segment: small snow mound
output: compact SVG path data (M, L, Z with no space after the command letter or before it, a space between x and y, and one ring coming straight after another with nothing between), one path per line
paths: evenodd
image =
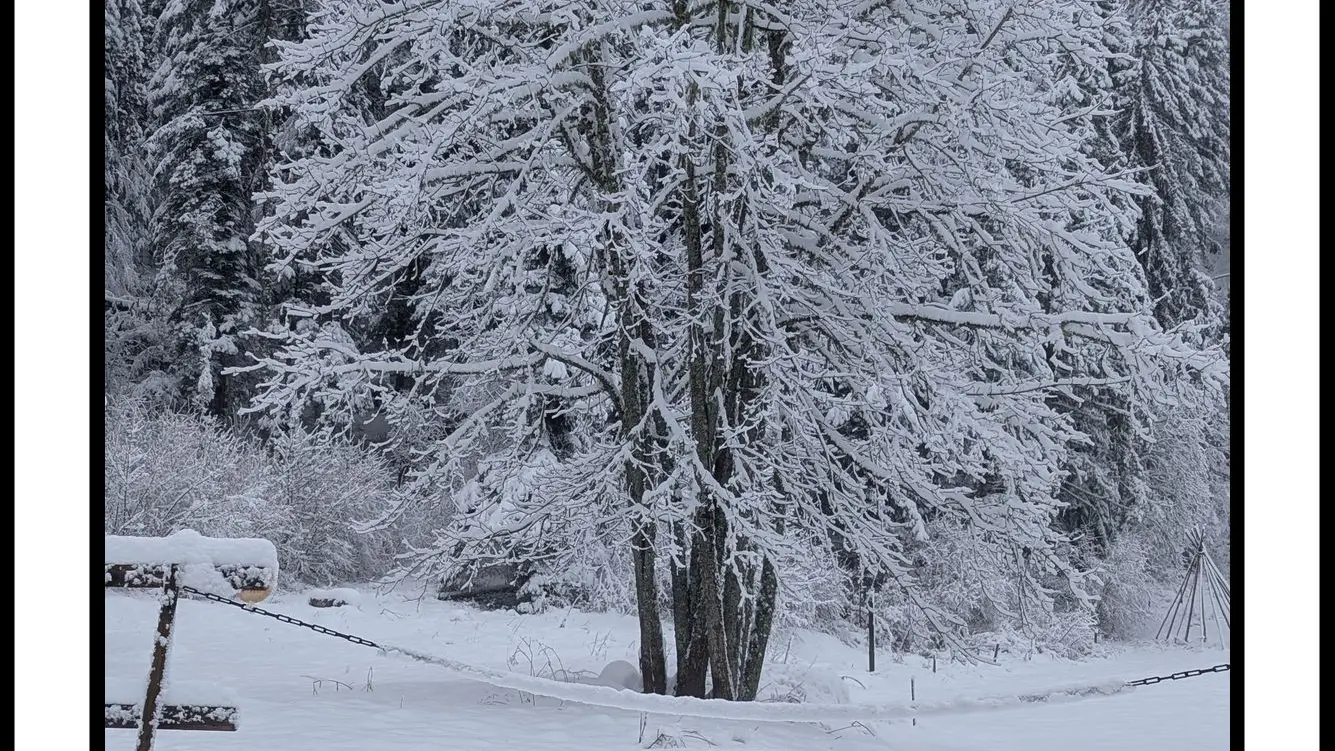
M797 703L830 704L849 704L850 700L847 684L837 672L814 666L771 665L766 667L762 685L757 696L758 701Z
M617 660L607 664L600 673L597 681L597 685L639 692L643 690L643 682L641 674L635 666L625 660Z
M235 592L235 588L217 569L210 561L186 563L180 567L179 583L196 590L224 597L232 597Z

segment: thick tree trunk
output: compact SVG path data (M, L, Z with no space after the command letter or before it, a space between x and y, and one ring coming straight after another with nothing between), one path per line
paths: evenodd
M750 701L755 699L758 693L763 664L773 623L773 619L777 596L777 573L770 558L766 557L763 563L760 576L760 587L754 607L754 619L750 631L750 637L738 694L738 699Z
M694 696L698 699L705 699L705 680L709 674L709 644L705 637L704 596L700 581L700 550L697 543L690 553L690 566L686 580L686 598L681 610L685 612L685 619L677 625L678 643L685 642L685 647L677 652L677 696Z
M625 463L625 474L634 528L631 542L640 635L640 667L645 693L666 693L666 671L661 619L659 614L654 545L655 529L652 521L643 516L643 501L648 482L645 467L649 462L650 438L630 431L641 422L648 405L647 387L650 380L649 367L630 345L624 328L619 344L619 352L622 369L622 403L623 437L632 443L632 458Z
M734 682L729 674L723 619L719 556L720 541L716 533L717 503L712 490L700 488L700 504L696 512L691 555L690 642L678 675L678 695L704 695L706 669L713 673L713 696L732 699ZM706 271L704 265L699 193L694 162L683 155L682 164L686 178L682 186L682 220L687 262L687 313L690 318L689 389L692 431L699 465L712 470L716 455L717 408L711 397L717 378L716 348L705 324L709 314L703 294ZM692 140L697 136L696 125L692 121L687 136ZM688 91L688 101L694 102L698 93L693 85ZM717 226L712 234L720 235Z
M722 608L728 669L729 675L733 678L734 694L736 689L736 679L740 675L742 648L745 642L742 584L734 561L730 561L728 548L725 543L720 545L718 552L722 578L724 582ZM726 540L726 526L722 523L717 533L722 540Z
M661 621L658 609L658 595L655 574L655 555L653 547L653 525L643 523L632 539L634 570L640 631L640 669L645 693L665 694L667 690L665 656Z
M706 504L701 525L702 533L697 547L700 551L701 567L701 601L714 698L731 699L735 697L735 680L730 670L731 664L729 657L723 611L721 572L718 559L715 518L721 513L716 509L717 501L711 497Z
M683 525L677 525L677 544L682 551L690 549L688 565L684 567L674 568L674 624L677 648L676 662L677 666L675 695L705 698L708 666L708 654L705 636L705 625L702 613L699 554L692 546Z
M669 562L670 572L672 607L676 660L676 669L678 686L684 671L684 664L689 650L691 627L693 620L690 604L690 574L689 557L681 566L673 561ZM672 523L673 544L681 555L687 555L687 539L684 524L679 521Z

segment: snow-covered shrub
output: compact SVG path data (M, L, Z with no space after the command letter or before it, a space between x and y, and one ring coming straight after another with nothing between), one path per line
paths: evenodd
M161 536L189 527L209 536L259 536L286 523L284 511L265 500L269 480L265 455L260 448L208 418L153 410L144 400L130 397L108 399L105 409L104 448L104 530L108 535Z
M845 704L850 701L847 684L839 674L829 669L810 664L804 665L799 664L783 665L776 664L767 666L765 679L757 697L761 701L796 703Z
M997 645L1021 647L1030 652L1051 651L1070 657L1085 653L1092 647L1095 622L1092 598L1074 590L1067 577L1086 578L1073 569L1060 569L998 535L944 518L927 524L927 539L911 546L916 574L910 592L892 585L884 589L876 609L888 643L895 649L926 654L958 649L989 657Z
M1175 398L1160 406L1143 462L1145 490L1142 501L1132 508L1126 524L1097 561L1089 550L1085 552L1090 565L1098 567L1098 577L1102 582L1097 612L1101 631L1111 637L1129 639L1152 636L1174 591L1184 577L1190 537L1195 530L1204 531L1206 550L1227 577L1230 535L1228 414L1226 406L1207 393L1183 387L1174 393Z
M379 458L363 448L332 438L294 429L276 436L270 442L270 472L269 499L286 510L288 524L273 540L279 547L282 571L303 582L325 584L373 579L382 575L392 566L396 541L392 528L365 532L363 524L384 511L394 482L389 470Z
M163 536L188 527L211 537L259 537L271 540L278 548L282 578L318 584L375 578L388 571L396 540L391 530L362 534L359 523L383 509L392 479L380 460L363 448L298 432L277 435L267 451L259 442L205 417L155 410L143 399L120 397L106 400L104 440L104 533L120 535Z
M592 545L582 549L565 565L559 567L537 564L535 572L519 591L524 600L520 608L520 612L541 612L549 608L576 607L592 611L630 614L635 612L635 597L630 557L624 549L608 545Z
M1116 639L1140 639L1155 617L1155 611L1166 584L1151 566L1150 542L1143 533L1132 531L1119 536L1111 546L1098 574L1102 584L1097 613L1101 633Z
M1230 535L1230 478L1229 425L1226 407L1184 389L1176 401L1162 409L1154 426L1154 440L1145 459L1146 482L1150 490L1146 502L1136 509L1127 529L1144 537L1147 565L1157 577L1171 580L1179 577L1182 569L1181 556L1192 530L1204 530L1207 548L1223 572L1227 573L1228 543Z

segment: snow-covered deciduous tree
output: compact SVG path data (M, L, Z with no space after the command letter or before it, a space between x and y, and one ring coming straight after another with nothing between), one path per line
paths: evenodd
M1010 561L1018 602L1090 604L1081 573L1053 525L1068 451L1083 435L1052 397L1095 386L1115 389L1128 401L1127 420L1143 420L1148 393L1183 376L1209 380L1221 369L1220 356L1165 332L1154 317L1143 271L1121 236L1143 187L1086 148L1104 111L1053 95L1056 70L1104 64L1103 19L1093 2L849 2L464 0L407 4L330 0L313 13L308 41L283 45L272 71L286 81L270 104L289 109L310 148L275 168L259 236L276 250L269 270L280 279L311 279L287 306L288 326L268 331L277 350L254 365L268 375L259 408L354 418L432 413L448 432L423 447L386 523L418 503L453 505L453 518L416 552L418 565L441 572L468 560L569 560L590 546L623 545L631 554L645 691L667 690L659 580L668 573L679 694L753 700L784 582L780 566L814 541L861 588L883 588L920 614L927 630L956 640L967 618L925 600L916 578L941 550L928 544L934 528L985 541ZM401 307L394 337L366 337L394 300Z
M266 500L269 479L263 450L210 419L159 410L145 400L132 397L110 398L104 412L104 528L107 535L162 536L187 527L214 536L266 536L267 532L286 523L284 513Z

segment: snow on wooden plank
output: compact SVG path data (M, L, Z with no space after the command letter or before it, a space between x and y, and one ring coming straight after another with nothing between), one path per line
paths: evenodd
M183 530L166 537L146 537L106 536L104 546L104 563L108 565L127 564L172 564L205 563L278 569L277 550L269 540L254 538L207 538L192 530Z
M201 591L227 596L238 590L245 591L267 591L273 589L277 579L277 569L263 567L230 565L186 564L181 569L181 583ZM104 586L130 588L157 588L163 586L167 573L167 566L159 564L106 564L104 571Z
M268 540L247 538L207 538L189 529L161 538L112 536L105 537L104 554L104 584L108 587L154 588L164 585L170 565L176 565L182 575L181 583L198 590L226 596L236 592L257 594L256 598L261 599L277 585L278 568L276 549Z
M169 705L162 706L157 727L160 730L226 731L236 731L239 723L239 712L236 707L228 706L193 705ZM141 705L133 703L105 704L104 715L104 728L109 729L138 729L142 711Z

